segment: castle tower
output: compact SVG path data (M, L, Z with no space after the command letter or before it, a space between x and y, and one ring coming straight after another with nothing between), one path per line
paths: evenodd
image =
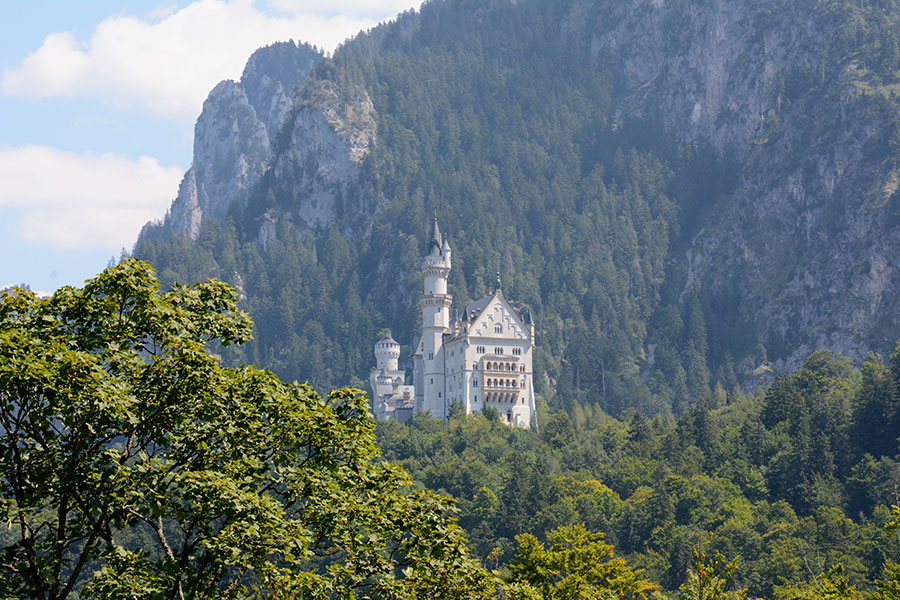
M448 277L451 267L451 250L448 242L442 238L435 216L428 252L423 261L424 285L422 303L422 392L416 391L421 403L419 410L429 411L433 417L446 419L448 407L445 386L445 371L443 345L444 334L450 332L450 322L449 309L453 299L447 292Z
M374 351L376 359L376 370L391 372L398 371L400 351L400 344L392 338L390 331L388 331L385 337L376 343Z
M373 413L376 419L391 419L403 422L413 414L412 387L404 385L405 373L399 369L400 344L394 340L388 330L384 337L375 343L374 350L376 361L376 367L370 371L370 383L372 391Z

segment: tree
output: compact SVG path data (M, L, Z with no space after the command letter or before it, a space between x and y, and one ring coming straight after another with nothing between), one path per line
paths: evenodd
M860 600L862 596L851 583L849 578L844 573L843 564L839 563L828 571L819 575L812 582L798 586L775 586L775 599L780 600Z
M876 354L870 354L861 369L862 381L856 398L853 417L855 429L854 434L863 450L877 457L893 455L897 450L897 426L900 419L900 392L891 370L883 364L881 357Z
M301 597L485 597L492 587L489 575L470 558L446 497L413 489L407 472L379 461L367 399L357 390L336 390L323 399L307 385L286 385L269 372L251 367L224 368L207 348L213 341L225 345L246 341L252 332L249 317L237 308L235 290L215 280L162 293L150 264L128 258L78 289L65 287L46 300L17 287L0 295L0 516L15 532L4 541L0 561L0 596L57 599L72 597L160 598Z
M746 590L727 590L737 570L737 559L728 562L721 553L716 551L714 557L707 560L706 556L700 553L695 548L695 565L693 569L688 569L687 579L680 589L678 600L740 600L746 597Z
M614 557L613 547L603 541L603 534L588 531L582 524L557 528L548 534L549 548L530 533L516 536L519 546L516 556L509 566L511 580L506 592L511 599L572 600L603 598L645 599L657 586L642 578L642 571L630 569L622 558Z

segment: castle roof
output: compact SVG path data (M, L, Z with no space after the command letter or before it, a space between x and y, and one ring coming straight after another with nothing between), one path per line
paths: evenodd
M465 308L463 312L460 316L461 319L470 322L474 320L489 303L493 299L494 295L492 295L481 299L470 302Z
M437 255L441 254L443 243L436 216L434 216L432 238L429 243L429 254L433 255Z

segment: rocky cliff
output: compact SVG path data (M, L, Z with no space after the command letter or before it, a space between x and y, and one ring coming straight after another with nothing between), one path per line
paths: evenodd
M234 203L240 210L245 207L250 190L270 167L273 157L273 144L294 104L300 86L322 55L307 45L288 42L274 44L258 50L250 57L239 82L228 80L221 82L209 93L195 127L193 161L182 181L165 224L165 233L185 233L196 240L203 218L222 219Z
M888 351L900 332L897 300L900 232L896 227L898 171L888 139L896 126L896 57L885 68L892 82L873 74L877 67L867 61L882 61L896 38L896 31L880 38L877 49L866 56L857 39L872 22L895 27L887 12L858 4L858 11L836 2L805 0L793 2L746 2L722 0L677 2L633 0L599 10L587 3L575 3L562 21L561 34L589 48L592 61L612 68L619 83L615 121L638 118L658 123L681 147L713 146L735 171L736 185L725 194L708 193L709 205L690 217L677 257L682 290L731 298L721 320L745 319L754 325L754 339L768 345L777 365L794 368L813 350L828 348L858 358L873 346Z

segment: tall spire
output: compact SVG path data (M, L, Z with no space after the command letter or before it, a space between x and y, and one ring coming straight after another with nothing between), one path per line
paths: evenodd
M500 292L501 290L501 278L500 273L501 272L497 271L496 276L496 287L495 292Z
M441 253L442 245L442 237L439 228L436 214L433 220L433 227L432 238L429 243L429 254L437 255Z

